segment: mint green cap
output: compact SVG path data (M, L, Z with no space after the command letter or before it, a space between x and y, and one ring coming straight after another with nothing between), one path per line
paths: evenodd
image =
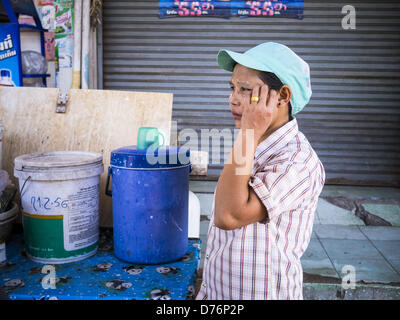
M217 57L218 64L225 70L232 72L236 63L252 69L274 73L280 79L282 83L288 85L292 92L291 102L293 115L301 111L309 101L312 94L310 76L310 69L308 64L288 47L278 43L270 42L266 42L250 49L243 53L239 53L228 50L220 50Z

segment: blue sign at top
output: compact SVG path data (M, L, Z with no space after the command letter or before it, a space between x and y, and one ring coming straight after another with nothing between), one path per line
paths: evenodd
M249 17L289 17L302 19L303 11L304 1L292 0L253 1L227 0L208 0L194 1L172 0L159 0L159 14L160 18L177 16L184 17L190 17L205 16L229 18L230 16Z
M10 24L0 24L0 86L5 86L9 87L14 86L22 86L22 75L20 59L20 47L19 28L17 24L12 23Z
M303 9L304 1L292 0L284 0L262 1L240 1L233 0L231 3L231 15L257 17L271 17L273 16L290 17L302 19L303 13Z
M160 18L177 16L184 17L208 16L229 18L231 8L230 5L230 1L216 0L189 1L175 0L159 0L159 12Z

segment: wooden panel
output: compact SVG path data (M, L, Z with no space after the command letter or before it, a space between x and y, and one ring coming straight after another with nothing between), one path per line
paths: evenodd
M59 89L35 88L0 88L0 117L4 125L2 157L4 169L13 177L14 159L19 155L37 152L46 152L68 150L98 152L103 154L104 172L101 177L100 194L100 226L112 226L112 203L111 198L105 196L104 191L111 151L119 147L136 144L138 128L142 126L156 126L163 132L166 139L166 144L169 145L173 95L168 93L136 92L100 90L70 90L66 114L55 113L56 104Z

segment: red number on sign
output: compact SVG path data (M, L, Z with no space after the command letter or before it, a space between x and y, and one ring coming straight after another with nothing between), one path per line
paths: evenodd
M198 16L201 15L201 11L199 2L192 2L191 6L191 10L190 14L191 16L196 15Z
M250 15L253 16L257 16L261 15L261 10L259 8L261 5L260 1L246 1L246 5L250 6Z
M185 1L180 1L178 0L174 2L174 5L178 6L178 15L181 16L188 16L189 14L189 9L185 8L189 6L189 3Z
M272 7L272 3L270 2L264 2L264 4L262 10L262 15L265 16L273 16L274 14Z

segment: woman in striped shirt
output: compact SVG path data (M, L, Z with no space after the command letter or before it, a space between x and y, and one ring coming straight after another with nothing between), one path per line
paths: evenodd
M232 73L229 103L236 127L240 129L231 152L222 171L215 191L212 215L209 228L202 284L196 299L302 299L302 285L303 277L300 258L306 249L310 240L317 201L325 180L324 169L317 155L304 135L299 131L295 114L303 109L311 97L310 73L308 64L286 46L268 41L241 54L227 50L221 50L218 55L218 63L224 69Z

